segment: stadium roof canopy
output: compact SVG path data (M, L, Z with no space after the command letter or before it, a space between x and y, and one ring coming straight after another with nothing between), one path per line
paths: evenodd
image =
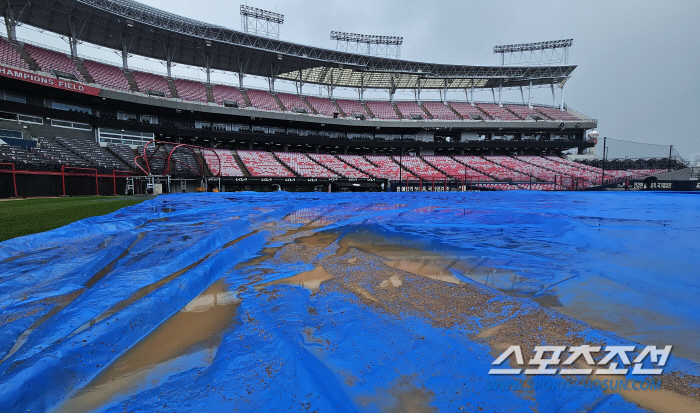
M577 66L535 66L523 67L501 66L475 66L435 64L355 54L296 44L250 34L172 14L131 0L0 0L2 14L6 16L11 13L17 22L93 44L141 56L188 65L265 77L340 87L376 89L452 89L513 87L533 85L547 85L564 82Z

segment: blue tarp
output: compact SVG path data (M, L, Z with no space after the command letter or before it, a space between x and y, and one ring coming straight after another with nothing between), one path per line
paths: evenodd
M595 389L513 391L493 390L493 377L487 374L495 355L488 343L461 326L438 327L430 319L382 310L327 282L311 289L274 282L315 268L302 257L251 261L287 244L279 229L309 229L310 233L367 234L415 250L426 251L494 271L468 271L456 264L450 271L462 283L481 284L496 297L513 297L529 309L542 305L589 324L586 334L594 344L603 337L612 342L675 346L669 369L697 375L700 358L700 280L700 196L674 193L550 193L515 191L498 193L311 194L269 193L182 194L162 196L105 216L90 218L50 231L0 243L0 405L3 411L305 411L477 411L644 411L619 395ZM339 246L337 240L319 254L333 254ZM489 326L474 316L475 325ZM566 380L556 375L554 383Z

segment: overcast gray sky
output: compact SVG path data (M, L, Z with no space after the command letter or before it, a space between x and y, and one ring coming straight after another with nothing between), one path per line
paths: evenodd
M700 151L700 137L695 128L700 90L700 0L651 1L643 0L477 0L473 1L363 0L247 0L248 5L285 14L285 22L281 28L281 39L314 46L334 49L337 44L328 37L331 30L371 34L404 36L401 58L425 62L484 65L499 65L498 57L491 52L494 45L571 38L575 41L570 53L570 63L579 65L565 86L565 101L571 107L597 119L601 136L625 140L676 146L682 157ZM239 1L143 0L146 4L191 18L240 30ZM66 42L21 27L18 36L68 50ZM81 45L80 54L120 62L115 54ZM533 95L536 102L552 104L551 89L540 89ZM164 68L157 63L137 60L133 66L164 72ZM173 70L175 75L204 78L200 72L181 67ZM237 84L237 78L231 74L216 74L214 80ZM504 94L504 101L521 101L520 91ZM463 92L450 92L448 98L464 100ZM397 94L397 99L409 99L414 96L410 91ZM476 96L477 100L491 100L491 91ZM293 90L293 86L279 84L276 88ZM305 93L318 93L318 88L306 88ZM348 96L358 96L354 91L339 92ZM387 98L387 92L373 95Z

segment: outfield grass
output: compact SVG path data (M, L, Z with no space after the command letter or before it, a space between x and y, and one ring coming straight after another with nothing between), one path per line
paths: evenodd
M51 230L88 217L108 214L124 207L137 204L148 198L142 197L87 197L51 198L0 201L0 242L16 237Z

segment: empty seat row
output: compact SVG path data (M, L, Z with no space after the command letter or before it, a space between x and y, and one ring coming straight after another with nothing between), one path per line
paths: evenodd
M335 156L328 154L316 154L310 153L308 156L328 169L345 178L368 178L369 176L337 158Z
M243 172L238 165L235 159L230 151L226 149L214 149L208 150L202 149L201 152L211 172L216 176L218 176L220 171L221 176L244 176Z
M319 178L330 177L337 177L337 174L328 170L305 155L300 153L282 152L274 152L275 156L301 177Z
M253 177L294 177L295 175L281 164L271 153L259 151L237 150L236 152L245 166Z

